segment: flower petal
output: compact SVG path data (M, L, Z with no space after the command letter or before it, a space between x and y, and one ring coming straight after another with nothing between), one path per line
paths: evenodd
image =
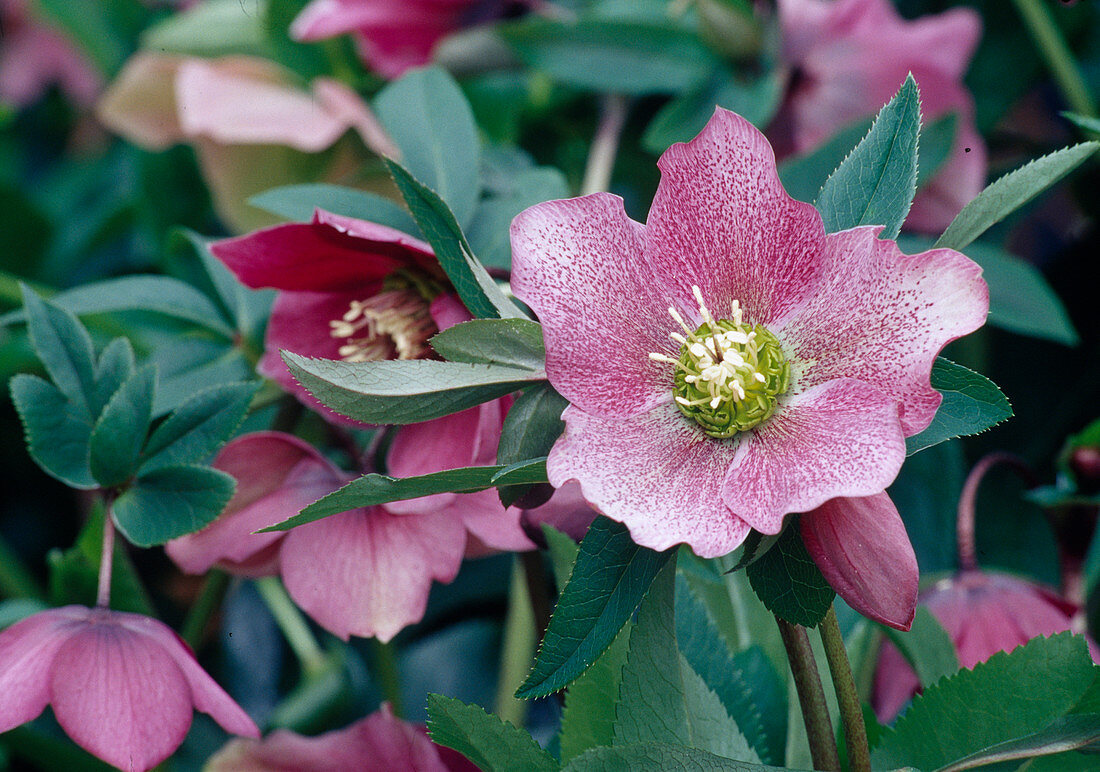
M122 70L108 88L96 108L97 117L108 128L147 149L162 150L182 140L184 135L179 119L175 96L175 80L177 72L186 57L139 52L128 59Z
M800 519L802 538L810 554L829 583L851 607L865 616L900 630L908 631L913 621L918 593L919 573L915 555L899 513L885 492L871 496L856 498L838 498L826 502Z
M722 319L733 301L738 299L749 321L766 324L781 317L812 293L820 268L818 264L825 228L814 206L791 199L780 182L771 145L755 127L734 113L718 108L706 127L689 143L672 145L658 160L662 175L646 224L648 275L643 277L673 296L681 312L700 322L690 286L698 285L712 313ZM609 291L631 292L628 288L613 287Z
M597 514L588 502L583 498L579 484L575 482L570 482L555 490L548 502L537 507L523 511L522 521L526 527L538 530L544 523L566 534L576 541L581 540Z
M17 622L0 632L0 708L0 734L31 720L42 712L49 701L49 685L53 666L58 650L72 632L83 624L87 609L76 605L39 612Z
M379 506L342 513L295 528L287 536L280 555L283 580L290 595L303 610L332 633L346 640L349 635L378 638L387 642L404 627L423 618L432 579L448 583L458 574L466 539L465 531L459 521L440 514L392 515Z
M724 475L734 461L741 443L736 440L717 441L704 435L699 427L682 416L674 405L666 404L629 419L604 419L570 405L563 414L567 429L551 450L548 462L549 481L557 488L574 479L579 482L583 497L602 513L627 525L634 542L659 551L684 542L702 557L718 557L735 549L749 532L749 525L723 503L721 493Z
M982 325L988 311L988 291L978 265L953 249L937 249L911 256L904 256L893 241L877 240L878 227L863 227L828 235L823 253L825 271L814 295L798 308L787 322L772 329L789 351L795 391L805 390L837 378L856 378L901 402L901 422L906 436L919 432L930 423L942 398L928 382L933 361L944 345Z
M514 219L511 228L513 259L512 290L538 314L543 324L549 381L571 402L589 413L606 417L633 415L672 399L672 368L658 365L647 357L652 351L677 356L678 347L668 336L679 329L668 313L671 297L655 284L643 257L645 227L627 218L621 199L609 194L596 194L576 199L545 202L525 210Z
M898 416L898 402L867 384L851 379L837 379L787 399L767 422L757 427L743 440L741 456L722 482L721 495L727 506L758 531L777 534L787 513L807 512L834 498L869 496L883 490L897 475L905 456L905 445Z
M521 527L521 511L513 507L504 508L494 487L480 492L459 495L441 514L458 519L466 528L470 537L467 542L466 557L480 557L496 551L527 551L536 547Z

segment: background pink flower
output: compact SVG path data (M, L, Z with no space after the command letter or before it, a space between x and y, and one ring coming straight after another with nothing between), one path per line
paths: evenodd
M916 198L906 222L907 228L938 233L984 187L986 172L986 148L975 127L973 99L961 81L981 35L980 17L971 9L959 8L909 21L902 18L888 0L778 0L784 62L792 69L792 83L784 105L769 130L781 154L810 152L843 127L875 114L893 95L910 71L920 87L922 115L925 125L951 112L957 115L955 140L949 158Z
M260 733L250 718L200 667L188 647L170 628L154 619L135 614L78 606L67 606L38 613L19 621L0 634L0 733L33 719L49 704L62 728L76 743L98 757L122 769L144 771L157 765L175 750L187 735L194 709L210 714L227 732L258 738Z
M34 102L51 86L55 85L67 96L79 105L88 105L94 100L103 85L102 77L91 63L67 37L31 13L26 0L0 0L0 27L3 31L0 41L0 99L21 107Z

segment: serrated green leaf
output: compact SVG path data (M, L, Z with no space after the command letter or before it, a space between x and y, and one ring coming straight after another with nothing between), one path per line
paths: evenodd
M740 556L735 564L724 573L731 573L743 569L763 556L775 543L779 539L779 534L764 534L752 529L742 545Z
M910 73L894 98L879 112L870 131L825 183L815 203L822 215L827 233L831 233L862 225L885 225L881 238L892 239L897 236L908 213L916 190L918 147L920 128L920 96L916 83Z
M632 624L628 621L608 648L584 674L571 684L566 693L561 723L560 737L561 759L563 763L591 748L603 745L611 745L614 741L615 706L618 701L623 665L626 659Z
M931 446L952 438L980 433L1010 418L1014 414L1007 399L997 386L987 378L963 366L938 356L931 371L931 385L943 395L943 400L931 424L923 431L906 439L906 454L911 455Z
M579 545L569 536L556 529L547 523L542 523L541 527L547 543L553 570L554 585L562 589L567 583L579 552Z
M593 523L584 539L568 583L560 595L531 673L515 695L521 698L545 696L565 687L583 673L608 647L637 607L658 572L673 554L673 550L658 553L633 543L625 526L600 516Z
M529 319L514 318L510 319L476 319L454 325L438 333L429 340L436 352L449 361L491 364L498 364L537 371L545 370L545 351L541 325Z
M1041 731L991 746L941 768L936 772L959 772L996 763L1040 757L1084 748L1100 741L1100 714L1067 716L1057 719Z
M701 83L717 66L716 56L691 31L670 25L595 19L561 21L528 17L521 22L501 27L499 32L529 66L549 74L555 79L572 86L602 92L629 94L674 93L690 89Z
M142 548L163 544L171 539L197 531L209 524L219 515L231 498L236 484L231 476L215 469L197 466L175 466L156 469L146 474L142 474L114 501L113 512L115 523L130 542Z
M267 13L267 0L252 0L248 4L235 0L207 0L192 8L172 15L147 30L141 37L142 47L151 50L207 57L244 54L263 55L267 54L266 35L263 21Z
M1067 147L1036 159L1022 167L1004 175L988 186L964 207L936 242L934 246L962 249L971 243L989 228L1066 176L1100 148L1100 142L1090 141Z
M788 622L813 628L821 621L833 602L835 594L808 553L800 535L797 522L792 520L772 548L758 560L746 568L746 573L754 591L768 609Z
M420 235L419 228L408 212L391 200L367 191L325 183L313 183L282 186L265 191L249 199L250 205L292 221L310 222L316 208L330 212L388 226L416 236Z
M1070 710L1092 682L1093 667L1084 638L1063 633L1047 638L1037 638L1009 653L1000 652L969 670L964 670L924 690L873 751L872 761L880 768L909 765L929 771L950 764L989 747L1041 731Z
M150 436L143 452L142 473L161 467L200 462L226 442L245 418L252 398L261 385L255 382L220 385L204 390L182 404Z
M619 746L594 748L573 759L562 768L562 772L665 772L671 770L690 770L694 772L782 772L791 772L783 768L732 760L697 748L691 748L672 744L647 742Z
M463 303L474 316L481 318L525 318L522 312L503 293L475 257L454 215L441 197L414 177L408 170L390 159L385 159L385 163L413 216Z
M137 472L142 447L146 439L152 417L152 408L156 383L156 369L152 366L146 366L137 370L113 395L97 420L89 440L89 464L94 478L104 488L114 487L127 481Z
M95 370L93 346L89 334L72 313L43 300L26 286L21 285L31 344L53 383L82 417L94 420L90 407L95 391Z
M922 687L927 688L937 682L940 678L952 675L958 671L960 667L953 642L947 633L928 609L918 605L910 632L902 632L880 624L880 627L890 640L898 649L916 673Z
M546 457L525 460L504 466L492 476L491 481L493 486L528 485L535 483L547 483L546 462Z
M428 732L433 742L454 749L465 756L484 772L506 772L519 769L535 772L556 772L559 766L556 760L539 746L529 734L474 705L467 705L455 699L436 694L428 694Z
M873 121L869 118L841 128L818 148L807 154L786 159L778 163L778 173L784 188L790 196L800 201L813 202L818 196L827 179L843 162L856 146L870 131Z
M497 454L498 463L504 464L517 463L525 459L546 456L564 429L564 423L560 418L568 402L548 383L543 383L526 390L516 399L504 419ZM508 507L521 497L528 489L510 488L500 490L502 503Z
M552 167L538 167L520 171L509 178L502 190L492 197L484 199L478 207L467 231L467 237L473 251L486 266L507 269L511 267L511 249L509 227L513 218L526 208L545 201L566 198L570 193L567 180L560 171Z
M931 180L950 156L956 135L958 120L957 114L953 112L944 115L922 128L920 135L918 165L916 184L918 190Z
M366 423L385 424L402 424L422 422L453 413L513 392L543 378L530 370L495 365L419 360L365 362L358 363L307 358L284 351L283 358L295 378L320 401L340 414Z
M462 228L470 223L481 194L480 165L480 144L476 124L468 102L453 78L441 67L413 69L381 90L373 102L375 113L401 151L401 163L415 178L434 191L446 202L456 221ZM429 233L410 204L414 216L424 232Z
M91 402L92 413L97 416L126 380L132 376L136 367L134 352L128 339L121 337L112 340L101 353L95 369L95 387Z
M46 473L71 487L79 489L95 489L97 484L90 471L88 445L93 426L88 415L71 402L52 384L38 377L27 374L17 374L9 381L12 399L22 422L29 454Z

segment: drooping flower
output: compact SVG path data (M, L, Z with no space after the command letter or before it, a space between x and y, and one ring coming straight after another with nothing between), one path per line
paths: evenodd
M31 720L50 705L60 725L76 743L94 755L122 769L142 771L154 767L170 755L185 738L195 709L209 714L228 732L257 739L260 733L250 718L202 669L187 646L169 627L154 619L136 614L77 606L68 606L36 613L0 633L0 733Z
M78 105L85 106L92 102L102 87L102 78L93 65L63 34L34 16L25 0L0 0L0 100L19 106L28 105L41 96L50 86L55 85Z
M369 150L393 156L396 150L373 114L357 94L333 79L317 78L308 92L295 86L291 74L268 60L237 55L213 60L140 52L131 58L97 105L97 115L106 126L142 147L159 151L182 141L195 145L203 175L213 192L218 212L232 227L242 231L272 222L271 216L247 205L248 197L278 185L338 178L361 162L363 156L354 143L340 141L349 132L355 132ZM324 158L314 155L332 149Z
M378 711L344 728L308 738L286 729L277 730L262 740L233 740L211 757L204 768L205 772L275 772L279 770L292 770L296 772L388 772L400 770L415 770L419 772L473 772L477 768L455 751L432 743L423 728L395 718L389 704L383 704Z
M870 225L827 235L817 210L786 195L778 178L772 151L762 134L740 117L720 108L697 139L670 147L659 161L662 177L645 226L628 218L619 197L605 193L535 205L512 221L513 289L537 314L544 327L548 379L571 404L563 414L567 428L550 453L547 470L553 486L577 479L585 499L607 516L626 524L636 542L658 550L685 542L701 557L723 556L741 544L750 529L777 534L787 513L804 512L819 538L806 540L827 578L859 611L898 627L910 625L917 591L917 565L898 513L883 492L904 462L905 438L930 424L941 398L930 384L931 363L944 344L982 325L989 297L977 264L947 248L908 257ZM880 554L894 565L890 575L861 572L860 565Z
M350 635L388 639L423 617L432 581L449 582L457 575L464 555L494 550L530 549L532 545L520 529L518 510L505 511L493 490L470 494L443 494L348 511L283 532L253 533L297 514L303 507L347 483L353 476L338 470L310 445L291 435L262 431L236 439L220 451L212 466L232 475L239 482L236 494L221 516L204 530L169 542L165 549L184 571L201 574L214 565L245 576L280 575L290 595L303 610L329 631L345 639ZM503 403L496 401L454 415L444 427L453 431L444 438L459 453L471 451L470 436L499 436ZM390 473L407 477L411 468L441 463L420 454L417 435L396 436L389 460ZM495 443L462 460L461 466L491 463L496 451Z
M949 157L915 199L906 227L938 234L983 187L986 173L986 149L974 123L974 101L961 81L981 35L981 18L972 9L958 8L908 21L899 15L889 0L778 0L783 59L792 71L792 82L785 102L769 131L781 153L804 153L815 149L839 129L874 115L911 71L920 88L922 113L926 124L953 112L956 116L956 131Z

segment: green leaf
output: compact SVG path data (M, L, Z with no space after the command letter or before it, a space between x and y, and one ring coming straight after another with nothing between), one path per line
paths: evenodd
M504 294L476 259L457 221L445 202L432 190L420 182L396 162L386 159L385 163L412 214L462 301L472 314L481 318L525 318L521 311Z
M450 414L505 395L541 379L539 375L529 370L496 365L420 360L385 361L356 363L331 360L311 359L283 351L283 357L295 378L324 404L341 414L366 423L383 424L402 424L422 422Z
M675 26L597 19L566 22L530 17L520 22L502 27L498 30L528 65L548 73L555 79L572 86L595 91L628 94L674 93L690 89L701 83L718 65L715 55L690 31Z
M618 701L622 670L627 654L629 637L632 629L631 623L627 622L608 648L587 671L572 683L566 692L561 722L560 738L561 760L565 762L591 748L603 745L611 745L614 741L615 706Z
M873 751L873 760L878 769L909 765L926 770L936 769L1003 742L1024 737L1042 730L1069 711L1085 692L1093 677L1093 666L1083 637L1062 633L1048 638L1037 638L1009 653L1000 652L969 670L964 670L924 690Z
M22 423L29 454L45 472L70 487L87 490L98 487L89 467L89 454L88 445L92 429L91 419L50 383L36 376L18 373L10 381L12 399Z
M262 530L267 531L285 530L326 517L354 509L441 493L468 493L492 488L503 472L516 471L514 466L497 465L453 469L414 477L396 478L374 473L357 478L308 506L297 515ZM545 481L545 459L536 459L522 466L525 473L515 484L526 484L531 473ZM498 484L509 484L506 478Z
M928 609L923 606L917 606L916 613L911 630L906 633L880 624L880 627L914 670L923 688L928 688L944 677L952 675L958 671L960 667L953 642L947 633Z
M255 366L242 349L227 342L187 336L170 337L151 352L150 360L158 365L159 378L156 399L154 405L154 415L160 417L177 408L192 396L206 388L216 385L245 381L256 377Z
M931 446L952 438L980 433L1010 418L1013 414L1011 406L1001 391L992 381L965 367L939 356L934 363L931 373L931 385L943 395L943 400L931 424L923 431L906 439L906 451L909 456Z
M916 82L910 74L895 96L879 113L870 131L825 183L815 203L824 220L826 232L831 233L862 225L885 225L881 238L892 239L897 236L908 213L916 190L918 147L920 128L920 97Z
M97 420L89 439L89 463L93 476L102 487L109 488L120 485L130 479L137 470L142 447L146 439L152 417L152 408L156 384L156 370L154 366L146 366L137 370L113 395Z
M142 474L114 501L113 510L115 522L129 541L139 547L148 547L163 544L171 539L197 531L209 524L219 515L231 498L235 488L235 481L231 476L215 469L197 466L173 466L160 468Z
M94 421L90 404L95 394L95 371L93 345L88 332L72 313L43 300L26 286L21 285L31 344L53 383L81 416Z
M161 467L200 462L213 453L232 436L247 414L250 402L261 384L255 382L215 386L200 392L177 408L151 435L144 449L144 460L141 466L142 473Z
M768 609L788 622L813 628L821 621L833 602L835 593L823 576L804 546L796 519L792 518L774 546L758 560L747 566L746 573L753 589Z
M564 175L556 168L543 166L520 171L509 179L503 191L482 201L468 227L467 237L473 251L486 266L507 269L511 267L511 249L509 227L513 218L526 208L545 201L566 198L570 193L568 183Z
M516 463L526 459L546 456L565 428L561 416L568 403L549 383L542 383L525 390L515 401L505 417L498 446L497 461L502 464ZM502 503L508 507L521 497L527 490L519 488L500 489Z
M920 134L918 168L916 184L918 190L932 179L950 156L956 135L958 116L953 112L942 116L933 122L923 127Z
M428 729L432 742L454 749L465 756L484 772L506 772L519 769L535 772L555 772L559 767L557 761L539 746L528 733L474 705L467 705L458 700L430 693L427 698Z
M827 179L844 161L852 150L870 131L873 121L869 118L851 124L840 129L822 145L808 154L783 160L778 165L778 172L784 188L790 196L800 201L813 202L818 196Z
M493 475L491 482L493 486L529 485L535 483L547 483L546 461L545 457L523 460L522 461L506 465Z
M1059 114L1072 123L1085 131L1100 134L1100 119L1079 114L1067 111L1064 111Z
M401 78L388 84L375 98L373 106L377 116L401 151L401 163L415 178L437 193L448 206L461 227L468 225L477 206L481 191L480 168L480 143L474 118L467 100L452 77L439 67L411 70ZM416 210L410 205L413 215L417 216Z
M478 319L456 324L438 333L429 340L432 348L445 359L458 362L497 364L538 371L545 370L545 352L541 325L529 319L513 318L509 319Z
M659 553L632 543L626 528L622 524L600 517L595 520L582 542L570 579L560 596L531 672L515 696L522 698L546 696L565 687L587 670L608 647L637 607L658 572L673 554L673 550Z
M675 588L675 561L668 562L655 579L639 609L637 621L631 631L626 661L623 668L614 729L616 745L652 741L679 744L750 762L760 761L719 698L685 660L677 645L674 604Z
M248 204L291 221L308 222L312 221L315 208L388 226L416 236L420 234L419 228L408 212L391 200L370 192L326 183L288 185L271 189L250 198Z
M1100 148L1100 142L1092 141L1071 146L1041 157L1001 177L987 187L964 207L936 242L934 246L962 249L971 243L989 228L1066 176Z
M127 338L120 337L112 340L101 353L95 369L95 388L90 405L93 415L98 415L126 380L132 376L136 368L134 352L132 346Z
M237 54L263 55L267 53L264 20L267 13L267 0L252 0L245 4L239 0L208 0L192 8L172 15L147 30L141 37L141 47L150 50L210 57Z
M562 772L660 772L672 770L690 770L694 772L780 772L785 769L729 759L697 748L691 748L676 744L645 742L613 747L594 748L575 758L562 768Z
M1083 748L1100 741L1100 714L1067 716L1057 719L1041 731L991 746L941 768L936 772L958 772L1001 762L1019 760L1051 755Z

